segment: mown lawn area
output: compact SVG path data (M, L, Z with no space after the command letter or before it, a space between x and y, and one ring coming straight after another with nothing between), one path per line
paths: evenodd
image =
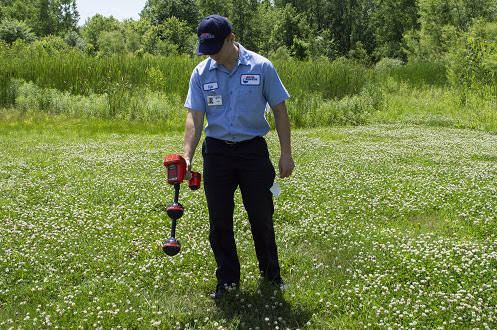
M173 188L165 183L166 171L162 163L165 155L182 152L183 133L142 125L127 125L122 122L49 118L41 119L3 118L0 126L0 328L119 329L155 328L236 329L410 328L481 329L497 327L497 183L497 136L475 130L407 125L375 125L294 130L292 140L296 168L292 177L278 181L283 191L275 203L275 223L283 276L291 289L280 293L260 281L249 224L237 191L235 212L236 236L242 268L241 290L216 304L206 296L215 288L215 263L208 241L208 214L203 190L190 191L184 183L179 196L186 212L178 223L176 236L182 243L181 254L170 258L162 252L162 242L169 236L170 222L164 207L173 200ZM276 133L271 131L267 137L273 163L277 165L279 146ZM201 170L202 160L197 151L193 170Z

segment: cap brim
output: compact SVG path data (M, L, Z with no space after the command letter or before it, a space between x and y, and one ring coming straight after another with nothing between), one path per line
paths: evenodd
M224 42L224 38L221 42L211 42L199 41L196 54L197 56L206 55L212 55L216 54L220 51L223 46Z

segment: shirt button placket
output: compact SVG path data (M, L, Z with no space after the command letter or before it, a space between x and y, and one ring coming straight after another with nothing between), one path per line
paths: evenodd
M229 101L229 112L228 110L229 116L229 133L231 137L230 140L233 141L234 141L233 132L233 120L234 116L233 112L232 99L231 95L233 94L232 87L232 81L233 75L230 74L229 77L230 80L228 84L229 90L229 96L230 94Z

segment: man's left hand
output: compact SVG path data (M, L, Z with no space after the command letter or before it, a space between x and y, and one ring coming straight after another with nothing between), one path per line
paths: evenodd
M289 177L292 173L295 166L294 160L293 159L291 155L282 155L280 158L278 168L279 166L280 178L284 178Z

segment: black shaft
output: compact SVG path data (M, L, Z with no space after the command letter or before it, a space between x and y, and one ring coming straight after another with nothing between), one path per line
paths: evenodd
M180 185L180 183L176 183L174 186L175 189L174 200L175 203L179 203L178 201L179 197Z
M178 199L179 199L180 183L176 183L174 186L175 190L174 199L174 203L179 204ZM172 218L171 231L171 237L175 238L176 226L176 220L178 219Z
M171 237L175 238L176 226L176 219L172 219L171 232Z

